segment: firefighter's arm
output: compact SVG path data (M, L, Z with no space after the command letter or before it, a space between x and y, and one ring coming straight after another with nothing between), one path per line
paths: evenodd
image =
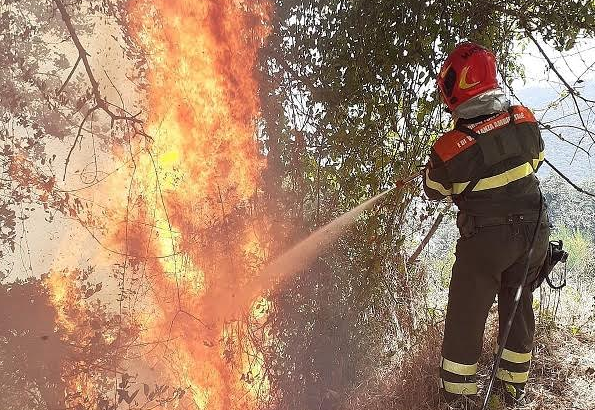
M535 127L538 140L537 142L538 146L538 153L537 158L533 158L532 161L532 165L535 172L539 171L538 170L541 166L544 160L544 151L545 145L539 129L536 125Z
M452 184L448 176L447 170L443 162L433 149L429 161L423 174L423 187L427 197L432 200L439 200L452 195Z

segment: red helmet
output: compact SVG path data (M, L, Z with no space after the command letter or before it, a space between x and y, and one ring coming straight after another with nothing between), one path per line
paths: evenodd
M444 63L437 78L437 82L441 95L451 111L455 110L458 106L473 97L484 92L498 87L496 64L496 60L494 54L485 48L477 44L470 42L465 42L458 45L450 54Z

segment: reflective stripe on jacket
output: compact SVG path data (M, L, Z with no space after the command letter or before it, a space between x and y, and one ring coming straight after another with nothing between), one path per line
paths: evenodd
M513 106L509 111L496 114L475 123L465 123L458 121L456 129L445 134L434 143L430 157L430 161L424 175L424 189L429 199L441 199L447 196L451 196L460 209L476 215L501 213L506 214L517 210L536 209L539 205L538 181L534 174L544 159L544 145L534 116L530 110L522 106ZM514 123L510 120L514 114Z

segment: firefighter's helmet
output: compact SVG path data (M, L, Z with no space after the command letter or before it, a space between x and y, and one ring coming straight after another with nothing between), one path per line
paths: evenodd
M471 98L487 91L498 87L496 60L494 54L485 48L477 44L470 42L465 42L458 45L450 54L444 63L438 75L437 82L439 90L445 102L450 110L453 111L460 105Z

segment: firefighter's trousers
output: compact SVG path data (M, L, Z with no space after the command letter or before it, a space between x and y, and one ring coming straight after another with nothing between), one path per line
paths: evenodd
M528 213L496 218L474 217L460 212L457 221L461 236L457 243L450 287L440 370L440 387L448 398L477 394L476 374L478 361L481 352L485 325L489 310L497 294L500 331L499 342L513 306L516 291L523 278L530 245L538 218L537 210ZM528 378L535 326L530 283L534 280L545 257L549 240L549 223L545 209L538 230L531 260L529 264L528 279L523 291L505 347L497 376L499 380L522 391Z

